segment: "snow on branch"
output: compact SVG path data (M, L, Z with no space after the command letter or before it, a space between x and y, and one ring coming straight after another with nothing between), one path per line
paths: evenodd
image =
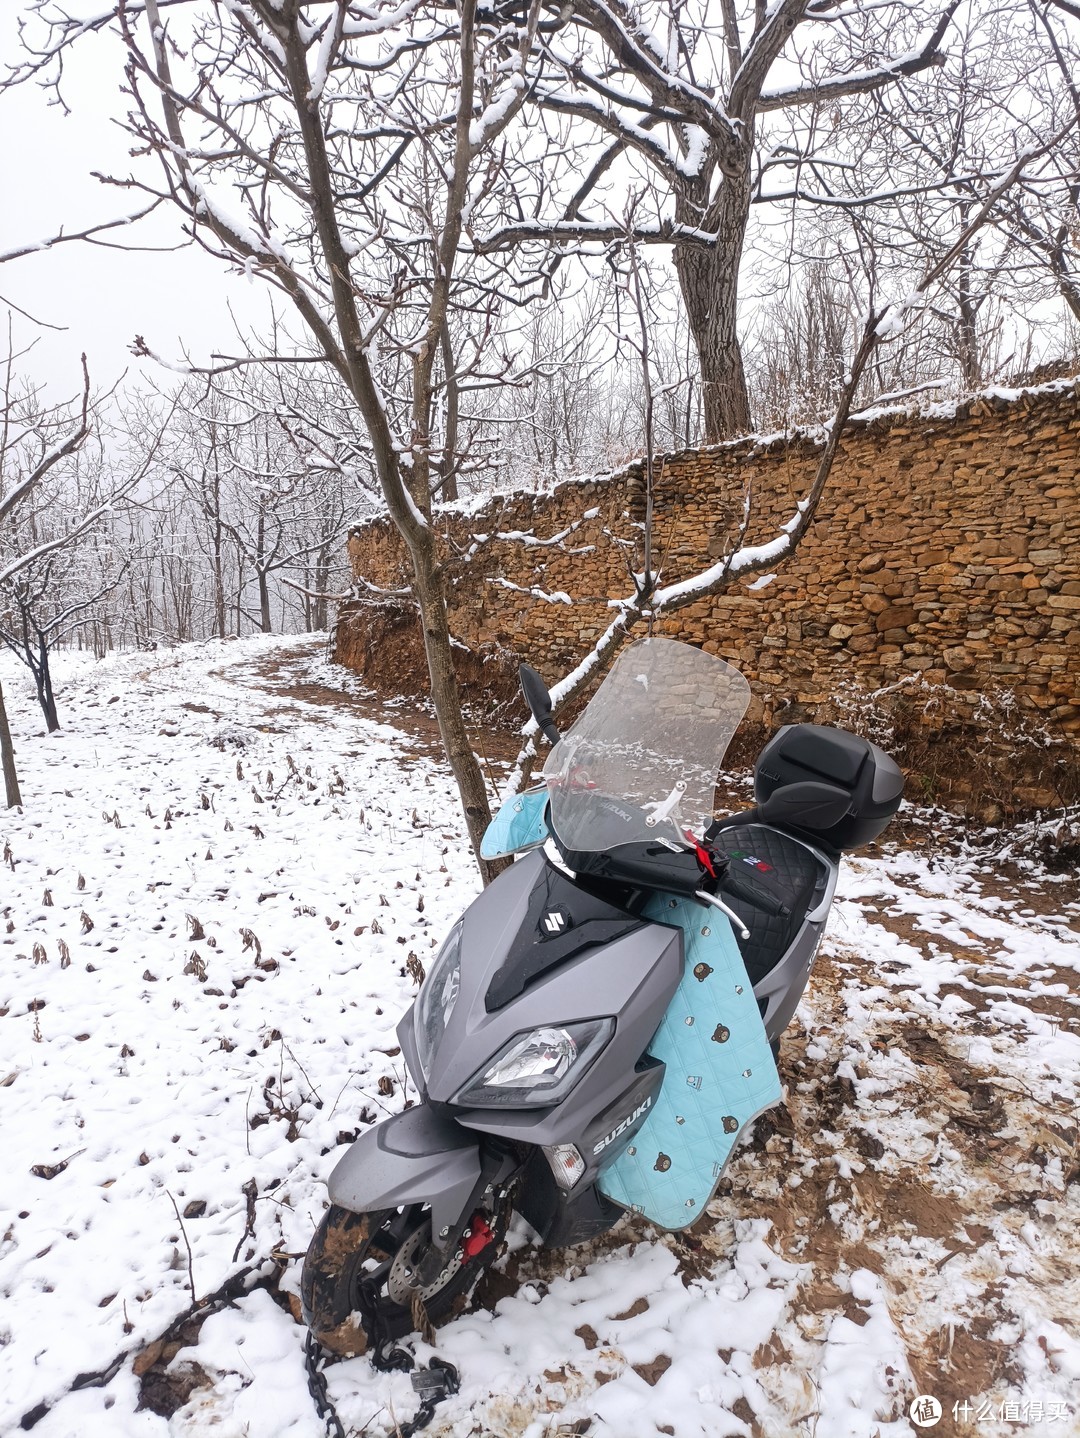
M696 170L688 170L680 156L658 136L643 125L636 123L608 108L579 96L574 97L551 90L537 87L533 95L539 105L550 110L590 120L600 128L649 158L669 177L696 178Z
M715 232L667 220L633 225L572 220L526 221L496 229L484 238L473 240L473 250L480 255L506 249L531 241L571 243L575 242L608 244L622 241L655 244L675 243L707 249L715 248L719 237Z
M588 25L603 38L623 68L643 85L655 105L670 106L686 121L699 125L720 142L732 146L739 140L737 129L721 98L694 84L668 67L668 51L642 21L639 11L614 0L579 0L577 10Z
M944 65L945 56L938 48L960 0L950 0L949 4L941 14L932 34L922 47L886 61L880 65L807 85L784 85L762 90L757 106L758 111L770 111L810 104L825 103L845 96L877 90L902 78L929 68Z
M394 9L382 9L377 6L349 6L349 12L344 21L343 32L347 38L356 38L382 34L403 25L414 16L421 6L421 0L407 0Z
M81 357L83 376L83 387L78 417L72 424L72 428L45 453L29 473L6 494L0 497L0 523L4 520L39 483L50 470L63 459L76 452L82 445L90 432L90 382L85 352ZM16 571L9 566L0 576L0 583Z
M573 521L553 536L543 539L536 537L532 531L497 531L493 538L506 542L517 542L526 547L551 548L556 547L567 553L578 554L590 552L596 547L591 545L568 549L563 542L578 530L586 520L597 517L598 509L592 509L578 520ZM480 536L472 536L478 540Z
M559 591L548 593L537 586L527 587L515 584L503 578L487 578L487 583L515 592L529 595L548 603L556 603L572 605L574 601L565 591Z
M47 251L60 244L81 241L105 244L96 237L107 231L133 225L153 212L162 201L158 198L139 211L91 226L79 231L68 233L61 231L55 235L37 241L29 242L6 251L0 251L0 263ZM118 245L113 248L134 249L143 247Z
M56 551L69 545L108 515L114 512L115 500L113 496L84 515L68 530L58 537L40 544L33 549L17 555L0 569L0 585L6 584L20 573Z
M469 143L473 152L478 152L505 127L525 98L526 90L526 80L522 69L518 67L510 77L508 83L499 89L488 103L479 118L472 122L469 129Z

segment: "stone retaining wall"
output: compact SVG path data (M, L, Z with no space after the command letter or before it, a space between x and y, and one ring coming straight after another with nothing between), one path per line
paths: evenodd
M810 533L768 584L742 581L681 611L660 627L729 659L750 679L755 698L752 717L767 728L796 719L852 722L898 745L926 791L970 794L1021 807L1058 805L1076 794L1080 728L1080 381L1060 381L1015 395L986 395L949 410L879 414L853 423ZM640 463L615 475L559 485L552 494L497 497L469 513L447 510L437 516L446 544L452 633L470 649L466 679L500 676L521 655L553 680L579 659L610 620L607 599L628 592L628 564L638 565L643 493ZM750 440L667 456L656 464L654 535L666 582L689 576L723 555L737 538L748 493L751 516L744 543L771 538L810 484L821 441L802 434L794 439ZM424 683L414 622L406 608L366 597L341 607L336 657L383 683ZM403 548L386 521L375 520L352 531L348 548L355 576L384 589L406 583Z

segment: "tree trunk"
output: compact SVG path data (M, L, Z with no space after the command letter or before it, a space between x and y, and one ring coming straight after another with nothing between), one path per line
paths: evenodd
M49 644L42 633L37 638L37 660L40 676L37 682L37 693L42 701L42 709L45 714L45 725L48 733L56 733L60 727L60 721L56 715L56 700L53 696L53 679L52 672L49 668Z
M0 684L0 756L4 778L7 808L22 806L22 801L15 764L14 751L6 711L2 686Z
M272 629L267 573L263 566L265 562L265 511L260 508L257 525L257 552L256 569L260 611L260 625L262 633L270 633Z
M704 443L714 443L749 432L751 425L750 405L737 330L739 268L749 211L750 195L749 176L725 177L712 204L707 204L708 175L701 180L677 186L675 212L678 223L715 231L719 238L712 249L675 244L674 258L689 327L698 353L704 409Z
M457 450L460 396L458 383L455 372L455 357L452 346L448 322L444 321L441 329L440 342L446 391L444 444L441 468L442 480L439 497L445 502L454 502L458 499L457 468L459 458Z
M226 639L226 602L223 569L223 531L220 522L215 519L213 538L213 578L215 629L217 637L221 640Z
M314 569L314 581L312 586L318 597L313 602L311 619L309 627L318 633L328 628L328 604L326 593L329 582L331 558L331 546L328 540L319 550Z
M55 732L60 728L52 686L48 645L44 636L38 635L38 661L34 668L38 697L47 725L47 730L50 734Z
M243 607L243 593L246 581L244 579L244 558L242 550L236 545L237 559L236 589L235 598L235 614L236 636L242 637Z
M260 625L263 633L272 633L272 622L270 608L270 599L266 572L260 569L258 573L258 587L260 607Z
M957 295L958 315L956 328L958 357L960 361L962 383L967 392L977 391L982 385L982 368L979 351L977 317L978 303L974 295L972 282L973 256L971 249L965 249L958 261ZM967 208L961 210L961 221L967 223Z
M431 529L424 529L415 545L410 545L414 576L413 590L418 602L433 701L445 750L459 791L470 840L485 885L507 866L507 861L490 861L480 858L480 843L491 816L484 779L465 726L458 683L453 664L441 570L435 548L435 536Z

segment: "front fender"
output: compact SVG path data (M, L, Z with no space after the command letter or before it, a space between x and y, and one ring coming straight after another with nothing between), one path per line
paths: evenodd
M433 1235L445 1228L452 1228L471 1198L482 1174L478 1136L439 1116L423 1104L384 1121L357 1138L336 1166L327 1181L331 1203L357 1213L423 1203L431 1206Z

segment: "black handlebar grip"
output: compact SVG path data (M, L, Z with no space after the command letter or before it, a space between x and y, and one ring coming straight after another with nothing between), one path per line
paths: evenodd
M788 916L791 911L789 906L777 897L748 882L730 868L724 874L721 884L721 888L770 914L777 916Z

